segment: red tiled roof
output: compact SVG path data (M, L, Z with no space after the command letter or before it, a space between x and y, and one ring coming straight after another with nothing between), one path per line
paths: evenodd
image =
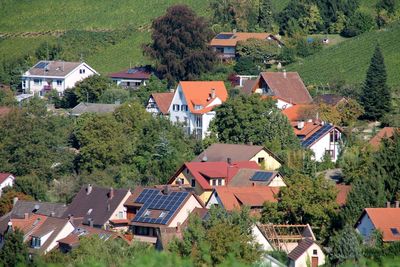
M388 241L400 241L400 235L394 235L391 230L391 228L396 228L399 233L400 231L400 208L366 208L362 214L367 213L371 221L376 228L383 232L383 241L387 242Z
M394 134L396 128L392 127L386 127L382 129L369 141L369 142L371 146L375 149L378 149L381 143L382 139L387 138L391 138Z
M21 219L17 218L11 219L12 225L14 229L18 228L20 230L25 234L35 229L37 229L45 222L48 217L43 215L34 214L30 214L28 218L23 218Z
M223 81L181 81L180 84L187 104L191 113L203 114L212 110L216 106L220 104L212 103L218 98L223 102L227 101L228 95L225 85ZM215 94L216 98L211 98L212 89L215 89ZM198 110L195 109L195 104L203 107L202 109Z
M158 108L162 114L166 115L167 113L168 115L168 110L173 98L174 94L173 92L169 92L167 93L154 93L151 95L156 103Z
M351 189L351 185L337 184L336 185L336 189L338 189L338 193L336 199L336 203L341 206L343 206L346 204L347 198L348 195Z
M230 179L237 174L237 173L241 168L256 169L260 169L260 166L256 162L252 161L244 161L242 162L233 162L231 166L226 162L188 162L183 165L174 176L170 179L169 183L171 183L175 180L176 176L186 168L187 168L194 177L199 185L204 189L213 189L206 177L215 178L219 177L221 178L225 178L225 183L229 184Z
M297 136L304 136L304 140L306 140L308 138L322 127L323 126L319 123L313 122L304 122L304 127L301 129L298 128L298 123L296 122L291 122L292 128L293 126L294 131Z
M13 176L12 175L11 173L0 173L0 184L4 182L9 176Z
M109 77L114 78L136 79L143 80L147 80L150 78L151 72L142 67L138 67L140 68L132 68L124 70L119 72L111 73L107 76ZM134 70L133 73L129 73L127 72L131 70Z
M289 121L295 121L312 119L315 117L313 116L310 118L306 118L304 113L305 113L306 110L311 109L315 106L307 104L297 104L299 105L294 105L291 107L282 110L282 113L288 117Z
M225 186L215 187L215 190L223 205L226 210L231 211L235 209L240 209L241 206L257 207L261 207L264 202L277 202L277 199L275 197L279 192L279 188L264 186L235 187Z
M240 32L235 32L237 33L229 32L222 32L219 34L231 34L233 38L225 39L218 39L215 37L211 40L210 45L213 46L230 46L235 47L239 41L244 41L250 39L262 39L266 40L272 34L266 33L260 33Z

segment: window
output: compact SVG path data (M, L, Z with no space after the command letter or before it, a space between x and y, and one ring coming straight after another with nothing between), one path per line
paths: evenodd
M34 79L34 84L37 85L42 85L42 80L38 79Z
M186 174L189 174L189 169L186 168Z
M265 162L265 158L261 157L259 158L258 159L258 164L261 164Z
M222 183L223 179L219 178L218 181L218 186L222 186L223 184Z
M62 80L58 80L56 81L57 85L57 86L61 86L62 84Z
M80 69L79 73L81 74L85 74L85 69Z
M181 105L181 111L188 111L188 106L186 105Z
M313 250L313 255L317 255L318 254L316 249Z
M173 107L173 111L179 111L180 106L178 104L174 104Z
M217 47L216 50L217 53L224 53L224 48L222 47Z
M203 106L201 105L195 105L195 110L199 110L203 109Z
M34 237L32 237L31 243L31 247L34 248L40 248L41 244L41 242L40 238Z
M160 213L159 218L164 218L167 214L167 213L163 211L162 213L161 211L161 215Z
M26 80L23 80L22 83L22 87L25 88L26 88Z
M202 126L202 117L200 116L196 116L195 119L195 125L197 128L201 128Z
M191 186L194 187L196 186L196 182L193 178L191 181Z
M211 182L212 182L212 186L216 186L217 184L217 179L212 179Z
M124 212L123 211L119 211L121 212L118 212L118 217L119 219L123 219L124 218L123 214L124 216Z
M400 235L400 234L397 228L390 228L391 231L393 235L398 236Z

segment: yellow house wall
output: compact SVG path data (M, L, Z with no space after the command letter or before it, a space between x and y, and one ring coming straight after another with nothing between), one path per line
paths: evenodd
M258 158L264 158L265 160L265 170L276 170L281 167L281 164L273 157L266 151L263 149L252 158L251 161L254 161L258 163Z
M212 192L212 190L208 191L203 190L203 189L196 180L196 186L195 184L194 190L196 194L203 202L205 204L211 196ZM194 177L190 172L188 174L186 171L186 167L182 172L178 174L176 178L172 182L172 184L176 184L177 179L179 178L183 178L184 180L184 185L191 185L191 180L195 178Z

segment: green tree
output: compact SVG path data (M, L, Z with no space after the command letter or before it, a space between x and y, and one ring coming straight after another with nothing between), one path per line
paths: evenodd
M379 0L376 5L376 7L378 10L382 10L382 9L387 11L389 15L394 15L396 11L396 1L394 0Z
M113 84L111 80L103 76L93 75L77 83L74 88L75 93L79 102L86 102L93 103L98 102L100 97L105 91L113 86Z
M46 201L47 199L47 192L48 188L46 183L37 176L35 175L29 175L25 176L19 176L15 183L15 190L23 193L24 194L31 196L35 199L37 200Z
M209 71L212 68L215 57L211 50L207 44L212 35L205 20L197 15L187 5L176 5L167 9L167 13L153 21L152 26L152 43L144 47L144 52L153 59L155 60L157 71L171 83L182 80L190 80L198 77L201 73Z
M149 98L152 93L157 93L168 92L168 85L166 80L162 80L158 79L155 75L151 75L149 80L146 85L141 85L138 89L133 91L132 93L133 97L136 97L138 101L144 105L147 105Z
M211 126L213 133L217 135L220 142L235 143L247 143L252 142L258 145L268 144L277 140L282 150L299 147L299 143L298 139L295 135L289 122L285 116L276 109L274 101L270 100L263 100L257 95L247 96L241 95L235 98L230 99L218 108L215 118Z
M16 229L11 232L7 232L4 237L4 245L0 251L0 265L5 266L16 267L14 266L24 265L28 263L28 250L27 246L23 243L24 234L20 230Z
M375 120L380 119L383 115L391 110L391 97L390 90L387 84L387 75L384 60L384 58L379 45L377 45L373 54L370 65L367 72L366 79L364 84L361 98L361 102L364 108L365 112L365 118Z
M351 260L355 261L359 260L362 256L362 240L358 233L350 225L346 225L343 229L335 233L331 240L330 245L332 249L330 256L331 261L336 264Z
M15 197L19 198L17 199L20 200L32 200L32 197L29 196L23 193L15 191L14 189L10 189L10 190L3 189L3 191L2 195L0 199L0 217L11 211L13 207L13 202Z
M111 88L107 90L99 97L99 102L108 104L121 103L127 102L130 98L129 91L126 90L122 88Z
M273 28L274 19L273 14L273 10L272 1L270 0L261 0L260 3L259 7L258 24L260 28L267 32L271 32Z
M249 57L240 57L236 62L235 66L234 67L234 71L239 74L256 75L258 75L260 71L260 70L256 64L255 64L253 59Z
M368 13L360 11L356 11L347 21L346 26L341 33L343 36L348 37L353 37L363 33L371 30L374 29L376 24L373 17Z
M307 15L299 19L299 23L303 30L308 33L315 33L319 27L323 24L323 21L320 15L319 9L317 5L313 4L306 6L307 10Z
M350 99L346 99L348 100L340 102L336 107L336 110L340 113L341 121L340 125L348 126L354 123L358 118L364 114L364 109L356 100Z
M10 88L0 88L0 106L15 106L17 102L16 101L14 95L14 94Z
M239 57L246 57L250 58L261 67L264 67L266 62L272 59L276 58L279 53L279 48L275 41L255 39L249 39L247 40L238 42L236 52Z

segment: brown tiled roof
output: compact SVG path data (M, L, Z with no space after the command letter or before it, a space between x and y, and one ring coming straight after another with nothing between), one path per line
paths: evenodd
M157 106L161 113L165 115L168 114L168 110L172 101L174 94L173 92L169 92L167 93L153 93L151 96L154 100L156 102Z
M72 215L75 217L83 217L83 224L89 224L89 219L92 219L95 226L103 226L110 218L117 208L122 202L127 195L130 194L128 190L124 189L113 189L113 196L114 197L110 198L110 188L105 188L94 186L93 185L91 191L88 195L88 186L83 186L74 198L72 202L64 213L64 217L68 217L68 215Z
M237 174L229 181L229 186L252 186L253 184L260 185L268 186L273 179L278 175L278 171L266 171L251 169L244 169L244 168L239 170ZM257 172L271 173L271 178L267 181L255 181L251 180L252 176Z
M28 70L27 74L37 76L47 76L64 77L66 76L82 64L86 64L85 63L79 62L74 62L54 61L40 61L34 66L30 69ZM48 64L46 68L39 68L37 67L39 63L44 63L47 62Z
M346 100L346 98L342 96L333 94L322 94L324 95L319 95L314 98L314 102L319 103L324 103L328 105L335 106L340 102L344 100Z
M304 238L306 239L302 239L294 249L288 254L288 258L294 260L294 261L296 260L304 254L314 243L314 241L313 240L309 238Z
M88 103L82 102L77 105L71 110L70 114L75 116L79 116L84 113L99 113L97 114L106 113L110 113L114 112L116 108L117 108L121 105L119 104L112 104L92 103Z
M281 162L277 156L269 150L261 146L252 145L236 144L229 144L215 143L210 146L194 159L193 158L192 162L199 162L203 161L204 157L206 157L208 162L227 161L227 158L231 158L232 161L247 161L251 159L258 153L262 150L266 150L269 154L277 160Z
M258 83L258 80L256 79L248 79L250 80L246 80L243 84L243 88L242 89L243 93L247 94L248 95L252 94L253 90L253 88L255 88Z
M67 207L65 204L59 203L42 202L36 201L32 201L18 200L15 204L11 212L11 218L24 218L25 213L30 214L38 214L47 216L51 216L60 218L63 217L64 212L66 211ZM38 211L37 209L36 211L35 206L39 207Z
M400 241L400 235L395 235L392 231L392 229L396 229L400 234L400 208L365 208L357 224L359 223L365 214L367 214L375 228L380 230L383 234L383 241L387 242L394 241Z
M148 68L144 67L136 67L134 68L130 68L119 72L111 73L108 76L108 77L113 78L121 78L130 79L147 80L149 79L151 75L151 71Z
M341 206L343 206L346 204L347 198L348 195L351 189L351 185L337 184L336 185L336 189L338 189L338 193L336 199L336 203Z
M210 45L213 46L228 46L235 47L239 41L244 41L250 39L261 39L266 40L269 36L273 36L271 34L267 33L260 33L240 32L233 33L231 32L223 32L219 34L223 34L225 35L229 34L233 36L232 37L228 39L218 39L216 38L218 35L211 40Z
M373 138L371 138L369 142L373 149L378 149L381 143L382 139L387 138L391 138L394 134L396 128L392 127L385 127L379 131Z

